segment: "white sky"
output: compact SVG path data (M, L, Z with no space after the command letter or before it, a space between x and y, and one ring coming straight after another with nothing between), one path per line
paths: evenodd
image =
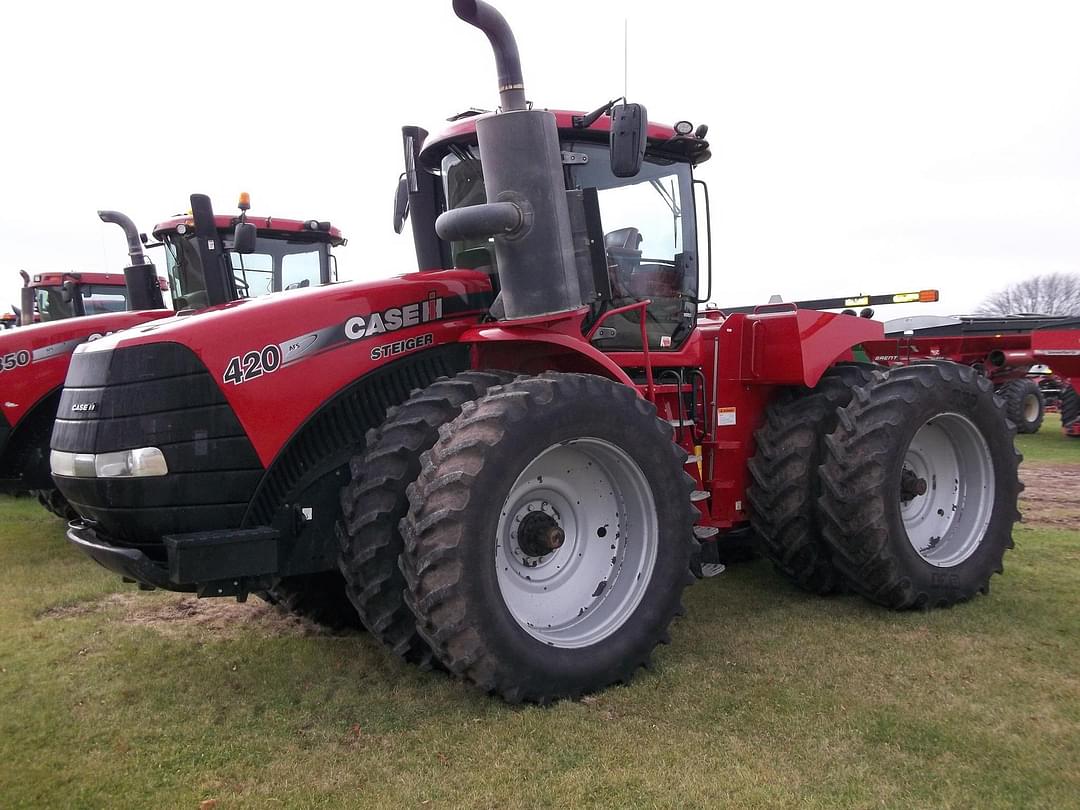
M539 106L590 109L623 91L623 17L630 19L629 99L645 103L653 120L707 122L714 157L698 172L710 185L713 208L716 299L749 304L778 292L788 299L939 287L943 303L914 313L970 311L988 291L1029 274L1080 269L1080 4L1072 2L690 2L498 0L519 39L528 97ZM448 0L377 3L62 2L7 3L0 35L0 311L18 300L18 270L119 270L127 258L120 230L97 221L96 208L119 208L144 229L187 206L190 192L210 193L219 212L231 212L238 191L251 191L254 214L331 219L351 241L339 254L342 277L372 279L415 269L410 237L391 232L391 198L401 166L400 125L413 122L437 131L445 117L470 106L496 105L493 59L483 35L455 19ZM887 308L883 318L909 314L912 308Z

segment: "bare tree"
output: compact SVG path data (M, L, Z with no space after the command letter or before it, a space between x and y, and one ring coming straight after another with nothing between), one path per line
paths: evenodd
M1052 273L1032 277L1013 284L988 296L978 308L977 314L1002 315L1027 313L1049 315L1071 315L1080 316L1080 273Z

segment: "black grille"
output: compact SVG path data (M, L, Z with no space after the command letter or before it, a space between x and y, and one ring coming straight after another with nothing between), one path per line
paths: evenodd
M159 343L107 351L77 353L73 356L52 436L52 449L78 453L103 453L150 445L162 449L170 474L161 477L126 479L57 478L57 486L83 516L95 521L114 540L136 544L156 544L162 535L238 527L263 474L259 459L227 401L209 372L188 348L175 343Z

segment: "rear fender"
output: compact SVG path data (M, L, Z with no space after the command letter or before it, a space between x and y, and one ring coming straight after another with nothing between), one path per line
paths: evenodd
M754 314L733 314L724 323L720 335L720 377L757 384L815 386L826 370L836 362L854 359L852 349L864 341L882 339L884 332L883 325L875 320L812 310L792 310Z

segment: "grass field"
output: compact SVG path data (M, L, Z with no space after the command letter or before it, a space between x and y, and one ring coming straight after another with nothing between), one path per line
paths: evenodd
M253 601L245 605L133 590L64 545L60 523L29 501L0 501L0 807L197 807L212 798L218 807L755 807L1077 807L1080 797L1080 441L1066 441L1050 423L1044 433L1020 439L1032 473L1045 472L1064 490L1050 504L1031 486L1025 496L1047 520L1025 522L989 597L943 612L894 614L852 597L817 599L788 588L761 562L743 565L694 586L687 594L688 616L674 628L674 640L631 685L546 709L508 706L440 675L422 673L396 661L366 636L329 636Z

